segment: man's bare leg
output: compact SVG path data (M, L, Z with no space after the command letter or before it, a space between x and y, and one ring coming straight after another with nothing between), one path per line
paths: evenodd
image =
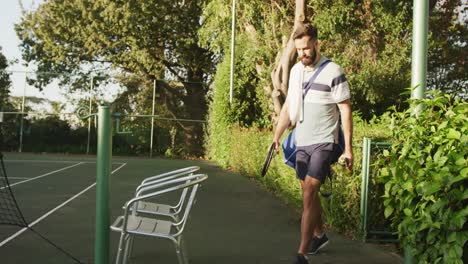
M318 211L319 213L317 226L316 224L314 231L314 236L318 237L322 235L323 235L324 231L323 230L323 210L321 204L319 195L317 193L318 206Z
M311 239L317 227L317 226L321 224L321 209L320 200L318 195L320 187L320 181L310 176L306 176L304 181L301 182L303 197L303 211L301 225L301 241L298 253L302 254L306 254L310 245ZM317 230L320 231L321 227Z

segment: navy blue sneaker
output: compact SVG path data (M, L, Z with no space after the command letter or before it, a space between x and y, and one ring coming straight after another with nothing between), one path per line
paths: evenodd
M307 259L307 257L302 254L297 254L294 264L307 264L309 263Z
M326 234L323 234L323 235L321 238L314 236L311 242L311 246L309 252L306 253L311 255L315 254L321 249L328 245L329 241L328 236L327 238Z

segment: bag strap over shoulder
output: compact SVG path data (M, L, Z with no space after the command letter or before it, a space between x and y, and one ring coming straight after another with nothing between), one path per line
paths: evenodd
M327 59L321 64L314 74L304 86L303 88L304 90L303 95L303 99L304 99L307 93L311 87L315 80L328 63L329 63L332 61Z
M321 64L314 74L310 79L304 86L303 88L302 101L302 109L301 114L300 121L301 123L304 119L304 100L306 95L312 86L315 80L328 63L329 63L332 61L327 59Z

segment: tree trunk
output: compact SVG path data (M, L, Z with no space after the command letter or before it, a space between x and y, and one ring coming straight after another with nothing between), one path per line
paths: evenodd
M200 81L200 83L184 83L187 93L183 100L189 119L198 120L205 120L207 113L207 105L206 90L202 82L203 71L198 70L194 72L190 70L188 72L189 80ZM184 149L192 156L201 156L204 152L203 145L204 147L204 123L198 122L184 122Z
M278 55L275 69L271 72L272 83L272 87L270 89L274 107L273 119L273 123L276 124L283 104L285 100L288 90L289 73L290 69L295 61L296 57L296 50L294 44L293 37L293 33L298 26L306 21L306 9L305 0L296 0L295 16L294 21L294 25L293 30L289 38L283 37L283 49Z

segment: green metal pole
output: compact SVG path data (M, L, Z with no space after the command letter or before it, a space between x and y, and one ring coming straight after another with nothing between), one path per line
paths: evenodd
M361 189L361 202L360 206L361 224L361 230L363 237L363 241L366 242L367 232L367 224L368 192L369 169L370 149L371 144L369 138L364 137L363 140L362 162Z
M404 248L404 264L410 264L414 263L414 258L411 253L410 249L411 247L407 245Z
M95 77L91 76L90 86L89 95L89 109L88 113L90 116L92 112L92 96L93 88L94 78ZM91 131L91 116L88 119L88 132L87 145L86 154L88 155L90 151L90 147Z
M427 82L426 80L427 76L427 66L428 32L429 10L429 1L425 0L413 0L413 26L412 49L412 58L411 87L419 86L412 92L412 99L420 99L424 98ZM410 264L414 262L414 258L411 253L411 247L408 245L404 245L404 264ZM416 115L423 109L419 105L415 110Z
M231 19L232 17L231 26L231 46L230 75L230 85L229 102L232 106L233 95L234 79L234 70L235 64L234 66L235 54L235 37L236 21L235 17L236 11L236 0L232 0L232 14Z
M426 83L427 69L427 49L428 27L429 1L425 0L413 0L413 25L412 48L412 71L411 86L413 87L419 85L412 93L412 98L419 99L423 98L425 93L427 82Z
M156 80L154 80L153 85L153 89L152 106L152 110L151 125L150 142L150 158L152 158L153 150L153 146L154 128L154 122L155 104L155 98L156 84Z
M25 116L23 113L21 116L20 127L19 146L19 151L21 154L23 147L23 139L24 121ZM26 72L25 77L25 81L23 89L22 103L21 106L21 112L24 113L25 105L25 97L27 82L27 76L28 74Z
M109 264L109 228L110 224L109 191L109 183L111 168L112 142L111 131L111 118L109 105L100 105L98 113L97 163L96 196L96 222L95 245L95 264Z

